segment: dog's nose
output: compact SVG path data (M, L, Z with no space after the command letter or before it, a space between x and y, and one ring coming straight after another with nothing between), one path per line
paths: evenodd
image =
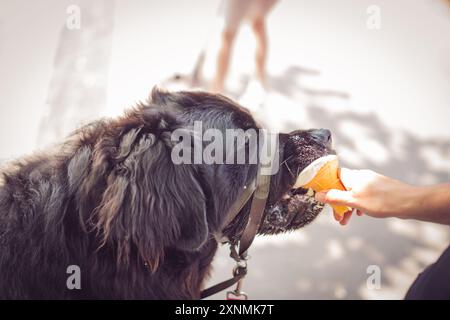
M321 128L322 129L314 129L310 131L310 134L313 139L327 146L331 146L332 141L332 137L331 132L330 130Z

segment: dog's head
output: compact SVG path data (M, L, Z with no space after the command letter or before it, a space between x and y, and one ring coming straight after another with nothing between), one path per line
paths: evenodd
M192 128L201 123L201 132L195 132L197 137L200 135L202 149L194 152L201 152L203 161L194 165L207 202L205 214L208 224L206 232L213 233L223 231L230 238L240 236L248 219L251 201L247 202L233 221L227 226L222 225L231 205L257 176L257 166L252 157L250 143L257 140L256 147L261 152L261 138L258 134L261 129L248 111L231 100L219 95L215 95L202 92L190 92L168 93L153 91L152 98L153 102L175 113L182 126ZM273 234L302 227L312 221L323 210L323 204L316 201L312 195L302 188L292 189L300 172L313 161L323 156L334 153L331 148L331 132L325 129L312 129L310 130L299 130L286 134L278 134L276 169L271 177L270 191L262 223L259 230L259 234ZM212 137L207 131L212 129L221 134ZM212 153L214 161L204 159ZM217 149L222 150L223 154L217 158ZM244 139L239 140L238 133L244 133ZM230 132L236 133L230 142ZM238 154L244 154L239 163ZM252 141L252 135L256 134L257 137ZM233 155L230 157L230 144ZM211 152L211 147L215 147L215 151Z
M280 152L283 156L281 162L280 171L273 178L272 188L268 205L266 209L264 219L259 231L261 234L274 234L285 231L298 229L313 221L323 209L323 204L316 201L313 194L302 188L293 188L298 176L302 170L315 160L323 156L335 153L331 148L332 140L330 131L326 129L312 129L308 130L300 130L279 136L281 140Z
M222 232L230 238L240 236L249 217L250 201L246 204L228 226L223 226L230 208L245 188L255 180L258 172L257 161L251 162L252 138L260 129L248 111L226 97L202 92L184 92L170 93L153 90L149 102L140 106L114 122L83 129L84 140L67 167L77 167L86 162L92 163L90 174L83 179L73 177L71 181L83 181L81 185L69 185L78 190L81 214L94 212L95 216L90 219L104 235L104 242L116 243L118 259L126 259L134 250L146 261L151 261L151 267L155 269L166 247L196 252L213 236ZM262 223L259 230L259 234L273 234L302 227L314 219L324 207L302 189L293 189L298 174L314 160L330 153L331 134L327 129L314 130L296 131L278 136L278 168L271 177L270 190ZM244 139L229 141L229 133L244 133ZM244 160L238 157L244 153Z

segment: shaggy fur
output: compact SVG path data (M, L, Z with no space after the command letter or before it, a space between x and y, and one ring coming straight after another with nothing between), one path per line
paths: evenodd
M154 90L148 102L128 111L122 118L97 121L76 131L62 144L50 151L11 163L3 170L0 182L0 299L198 299L218 244L214 236L219 230L227 212L245 185L256 177L256 165L174 165L170 156L174 144L171 140L171 131L192 125L194 121L202 121L204 128L216 128L223 131L228 128L258 128L250 114L232 101L222 96L198 92L168 93ZM265 222L259 233L275 233L303 226L315 217L304 203L288 206L284 217L293 216L281 227L270 218L270 213L294 182L297 173L311 161L329 152L323 137L314 132L304 131L281 136L280 144L283 166L273 178ZM78 265L81 271L81 290L69 290L66 285L69 265ZM225 233L232 238L239 234L248 217L249 206L245 206Z

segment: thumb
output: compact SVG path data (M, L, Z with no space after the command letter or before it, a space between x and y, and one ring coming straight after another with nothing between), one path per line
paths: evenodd
M318 192L315 196L316 200L333 205L342 205L351 207L353 202L353 197L352 199L351 191L343 191L334 189L330 189L332 190Z

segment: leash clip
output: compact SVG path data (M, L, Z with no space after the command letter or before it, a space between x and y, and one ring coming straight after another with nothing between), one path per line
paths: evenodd
M226 300L248 300L248 295L241 290L244 278L247 273L247 260L251 257L245 253L243 255L239 255L235 244L230 244L230 257L236 261L236 265L233 269L233 277L235 278L239 277L240 278L237 283L235 290L229 291L226 294Z
M233 270L233 276L235 277L242 276L242 278L237 282L235 290L229 291L226 294L226 300L248 300L248 295L240 289L242 289L243 280L247 272L247 264L245 260L244 261L245 265L240 265L240 261L239 263L238 261L236 266Z
M247 262L245 262L251 258L251 256L246 253L248 252L244 252L244 253L240 255L238 252L236 244L230 244L230 257L234 260L235 260L238 266L245 266L245 269L247 266Z

